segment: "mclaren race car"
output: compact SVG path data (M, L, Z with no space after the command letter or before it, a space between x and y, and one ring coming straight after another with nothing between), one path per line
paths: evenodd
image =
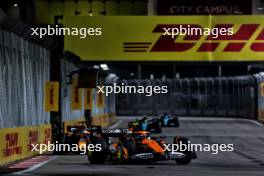
M80 122L79 124L72 125L68 125L64 134L63 135L62 143L64 144L68 144L70 148L73 148L77 146L79 150L76 151L76 153L79 153L81 149L84 145L83 144L87 145L86 144L88 138L89 140L90 135L90 131L88 130L87 129L86 125L84 122ZM64 150L62 154L66 154L70 151Z
M195 152L189 151L176 151L172 152L165 149L165 141L163 137L151 137L151 133L148 131L131 131L128 129L111 129L109 130L98 130L99 133L92 137L88 144L92 143L94 145L101 144L101 151L87 151L88 158L91 164L98 163L103 163L107 161L118 164L128 162L137 162L144 161L144 163L148 162L152 162L168 160L173 160L180 164L187 164L191 162L191 160L196 158ZM187 144L189 139L182 137L175 137L174 142ZM114 140L110 138L116 139Z
M174 117L170 115L164 114L161 116L160 115L160 120L163 128L164 127L179 127L180 125L177 117Z
M138 132L139 130L148 131L154 133L161 133L162 131L162 123L159 118L149 118L145 116L141 119L136 119L132 121L131 120L128 124L128 128L137 130Z

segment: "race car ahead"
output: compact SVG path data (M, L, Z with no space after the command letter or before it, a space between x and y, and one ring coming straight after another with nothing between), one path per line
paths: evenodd
M139 131L139 130L152 132L153 133L161 133L162 131L162 123L159 118L149 118L145 116L141 119L137 119L133 120L128 123L128 128L133 129Z
M162 127L179 127L180 125L178 119L178 117L174 117L170 115L166 114L162 114L164 115L160 116L160 120L162 124Z
M68 144L69 146L69 148L73 148L77 145L79 150L74 153L79 153L84 145L85 144L86 146L87 139L89 139L90 132L91 131L87 130L87 126L86 126L85 122L79 122L78 124L72 125L68 125L64 134L63 133L62 142L64 144ZM66 150L62 152L60 153L62 154L68 154L69 152L70 151Z
M127 129L112 129L108 130L98 130L98 134L91 137L87 145L92 143L94 145L101 144L102 150L100 151L87 151L87 155L89 160L91 164L102 163L106 162L106 161L119 164L127 162L137 162L143 161L144 163L148 162L152 162L168 160L174 160L178 164L187 164L191 162L191 160L196 158L195 152L189 151L180 151L172 152L165 150L164 143L165 145L165 141L163 137L151 137L150 132L146 131L136 131L134 132ZM175 137L174 142L187 144L189 139L182 137ZM110 140L110 138L116 138L119 140Z

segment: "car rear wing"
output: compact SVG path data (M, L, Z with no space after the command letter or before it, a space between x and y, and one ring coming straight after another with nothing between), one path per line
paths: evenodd
M113 129L103 129L102 132L103 134L109 137L123 137L121 136L132 134L132 131L126 128L117 128Z
M104 136L111 137L120 137L124 135L132 134L132 131L126 128L122 128L106 129L102 129L101 126L93 126L88 129L88 130L92 132L95 132L103 134Z

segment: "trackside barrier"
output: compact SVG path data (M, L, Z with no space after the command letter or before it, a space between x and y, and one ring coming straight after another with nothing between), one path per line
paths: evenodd
M109 124L114 124L112 123L116 122L116 117L115 113L109 113Z
M9 163L10 162L30 157L37 154L37 152L32 152L32 148L31 144L47 144L49 140L50 142L51 140L51 125L49 124L44 124L46 125L30 126L25 127L9 128L4 128L0 129L0 137L1 141L0 146L0 165L4 165Z
M92 125L99 125L103 127L107 127L110 123L111 121L110 117L112 117L108 114L100 114L102 115L97 115L92 118Z

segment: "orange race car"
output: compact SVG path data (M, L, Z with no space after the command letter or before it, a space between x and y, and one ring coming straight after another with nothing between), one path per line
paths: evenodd
M146 131L132 131L128 129L111 129L109 130L101 130L100 129L101 133L100 137L91 137L90 143L97 144L101 144L103 150L99 151L87 152L88 158L91 163L103 163L109 161L115 163L120 163L137 161L138 162L142 161L147 162L153 162L167 160L175 160L179 164L187 164L191 162L191 160L196 158L195 152L189 151L176 151L172 152L165 150L164 144L166 144L164 137L152 137L150 132ZM187 138L181 137L176 137L174 142L179 143L188 143Z
M78 150L74 150L75 153L78 153L84 149L80 149L84 147L85 147L86 143L89 138L90 134L90 131L88 131L85 123L83 122L79 122L78 124L72 125L68 125L64 134L63 133L62 143L65 144L69 145L69 149L62 152L64 154L70 153L71 149L73 149L74 147Z

